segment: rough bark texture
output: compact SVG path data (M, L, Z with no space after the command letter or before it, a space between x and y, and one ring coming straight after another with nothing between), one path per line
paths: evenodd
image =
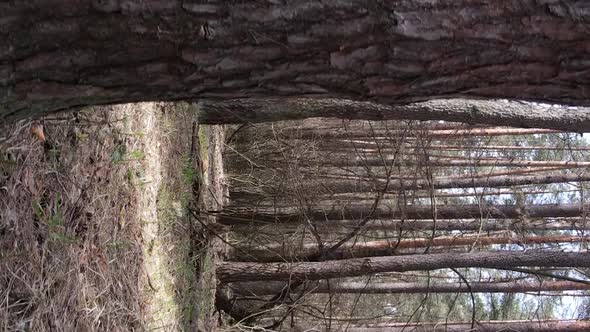
M469 287L464 283L440 283L428 284L416 282L373 282L369 283L363 282L334 282L328 283L320 281L307 283L299 289L306 293L360 294L382 294L425 293L514 293L582 290L590 290L590 284L567 281L552 281L530 282L515 281L507 282L470 282ZM235 294L246 296L254 295L260 296L280 293L285 286L285 282L248 282L244 283L235 283L230 286Z
M412 120L437 120L441 119L472 124L483 124L529 128L543 128L582 132L590 130L590 109L581 109L576 111L558 106L541 106L529 103L501 101L459 100L435 100L407 105L391 106L383 105L367 102L358 102L347 100L323 99L275 99L265 100L257 99L249 100L243 99L216 103L206 102L200 104L200 119L205 123L214 124L237 123L251 123L301 119L313 117L334 117L348 119L391 120L403 119Z
M217 276L223 282L257 281L272 280L314 280L360 276L386 272L400 272L420 270L433 270L447 268L464 268L471 267L504 269L524 266L547 267L590 267L590 253L584 252L483 252L479 253L453 254L431 254L387 257L364 258L318 262L284 263L261 263L227 262L217 263Z
M402 332L406 331L433 332L463 332L467 331L480 332L496 332L500 331L523 332L582 332L590 330L590 321L562 320L564 321L554 320L546 321L481 321L476 323L473 330L470 322L451 322L445 323L441 322L435 323L407 323L371 324L365 327L347 327L347 332Z
M282 2L250 0L237 2L217 1L146 0L90 1L92 0L7 1L0 5L0 118L19 117L72 107L144 100L174 100L192 98L232 98L282 96L300 96L331 97L401 104L441 97L513 98L590 106L587 69L590 14L584 1L564 0L500 0L383 1L307 0Z
M368 216L378 219L390 218L397 219L403 216L405 220L422 219L433 219L435 210L437 219L465 219L480 218L484 219L491 218L497 219L520 218L579 217L587 211L583 206L575 204L549 204L529 205L524 210L517 206L511 205L480 206L476 204L456 205L440 205L435 208L428 206L406 206L402 212L396 208L382 206L375 208L368 204L364 205L331 206L322 210L318 208L306 212L306 218L320 222L328 220L345 220L354 219L359 220ZM298 208L282 208L270 207L266 209L253 210L248 208L233 208L220 216L219 222L228 225L243 222L250 220L258 222L299 222L304 217Z
M574 243L587 241L589 237L581 236L568 236L560 235L558 236L473 236L454 237L446 236L430 239L422 238L398 240L394 238L387 240L380 240L354 243L353 245L344 245L331 252L324 259L336 260L365 257L388 256L398 253L398 250L437 247L450 248L456 246L487 246L497 244L516 244L522 246L540 244ZM323 257L316 244L305 243L301 248L288 248L293 252L289 252L282 246L273 246L239 247L241 250L233 250L230 255L229 261L262 262L295 262L315 260L319 257Z

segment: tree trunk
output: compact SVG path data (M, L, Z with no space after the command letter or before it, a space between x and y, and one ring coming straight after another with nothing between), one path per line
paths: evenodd
M523 332L582 332L590 330L590 321L561 320L523 321L512 321L505 320L501 321L484 321L476 322L473 330L470 322L457 322L417 323L383 323L369 324L363 327L347 326L346 331L351 332L393 332L416 331L441 332L463 332L467 331L480 332L496 332L500 331Z
M514 293L567 291L578 290L590 290L590 284L579 283L570 281L541 281L525 282L521 281L499 282L470 282L469 287L464 283L433 283L429 284L417 282L330 282L318 281L307 283L300 287L301 292L310 293L353 294L373 294L442 293ZM260 296L280 293L285 286L285 282L270 282L255 282L235 283L230 286L235 294L245 296Z
M325 160L319 160L317 163L323 166L338 167L360 167L364 166L369 167L382 167L394 165L395 166L399 165L410 166L426 165L434 167L571 167L575 168L590 167L590 162L560 161L543 160L541 161L515 160L495 159L497 160L470 158L472 159L458 160L432 159L425 161L419 162L415 160L394 160L387 158L368 158L357 160L351 160L351 154L347 156L342 156L342 158L332 158Z
M499 128L493 127L491 128L481 128L448 130L420 130L416 128L412 130L397 129L387 130L378 130L372 131L366 130L352 130L330 131L323 129L311 129L307 130L293 129L285 129L280 131L281 137L292 139L303 139L307 140L311 139L318 140L338 139L377 140L389 140L401 137L422 137L422 139L446 139L454 137L491 136L511 136L541 134L555 134L563 132L549 129L543 129ZM262 136L267 135L275 137L275 132L261 133Z
M583 1L490 1L445 0L427 3L408 0L398 2L337 0L325 2L308 0L280 2L242 1L238 2L214 1L200 3L184 1L133 0L125 1L7 1L0 5L2 45L0 49L0 118L12 118L89 105L156 100L297 96L332 97L400 104L442 97L511 98L590 106L586 64L589 14ZM513 125L529 125L520 120Z
M561 145L549 146L529 146L507 145L481 145L482 143L477 143L466 145L462 141L457 144L436 144L427 144L426 146L416 145L415 143L407 142L403 149L411 151L415 150L422 151L425 149L435 151L476 151L485 150L508 151L556 151L560 150L569 151L589 151L590 148L584 147L570 147ZM364 151L377 151L377 147L384 151L390 152L395 149L388 145L378 144L378 142L370 141L358 142L345 139L339 140L316 141L315 145L322 150L331 151L335 150L339 151L350 152L355 150Z
M484 124L516 127L543 128L583 132L590 128L590 110L580 110L575 112L559 106L545 107L528 103L499 101L461 100L435 100L407 105L389 106L366 102L355 102L350 100L320 99L263 100L258 99L251 100L235 100L216 103L206 102L200 104L200 119L203 123L216 124L239 123L252 123L302 119L313 117L332 117L348 119L385 120L439 120L443 114L445 120L474 124ZM457 131L459 136L466 130L452 128L447 135L454 136L451 131ZM445 137L440 134L429 137Z
M326 179L353 180L369 181L378 180L382 181L386 179L386 173L383 169L380 173L380 169L371 170L372 175L360 175L367 171L358 167L353 168L343 167L334 167L327 169L323 167L321 171L315 170L305 170L301 172L307 174L311 177ZM465 174L435 177L439 181L448 181L462 179L489 178L509 175L513 176L518 175L530 175L532 173L545 173L551 171L581 168L585 167L575 165L562 166L540 167L530 167L498 171L488 170L474 170L473 174ZM399 180L399 179L410 180L423 180L425 176L411 176L403 175L390 175L389 178ZM464 193L452 193L450 197L457 197L467 195ZM437 193L436 197L444 197L443 193ZM507 191L508 194L514 194L514 192ZM481 194L490 194L488 192ZM417 197L415 194L413 197Z
M403 212L397 209L381 206L374 209L369 204L361 205L333 206L323 209L316 207L310 211L305 211L305 217L320 223L330 220L359 220L370 216L375 219L384 219L389 218L398 219L403 216L405 220L424 219L433 219L435 210L437 219L468 219L479 218L510 219L527 217L533 219L538 218L561 217L577 217L582 215L588 210L579 204L543 204L526 206L524 211L519 207L512 205L480 206L476 204L454 205L441 205L434 208L430 206L406 206ZM219 217L218 222L228 225L247 221L266 222L300 222L303 216L299 208L285 208L273 207L253 209L249 208L229 207Z
M517 244L521 246L536 244L576 243L588 241L589 237L564 235L544 236L485 236L465 235L460 237L446 236L436 237L432 239L427 238L405 239L398 240L394 238L387 240L381 240L362 242L357 242L352 245L344 245L328 254L324 259L337 260L354 258L387 256L398 254L397 250L433 247L442 247L449 248L457 246L485 246L503 244ZM270 246L240 247L230 253L229 261L256 262L286 262L315 261L323 255L319 250L317 244L306 243L299 247L289 248L274 245Z
M448 145L441 144L439 145L428 145L428 150L442 150L447 151L451 150L468 151L490 150L505 151L557 151L561 150L566 151L590 151L590 148L584 147L550 146L552 147L544 146L522 146L500 145L484 145L480 146L478 145L472 146ZM413 147L414 148L422 148L418 146Z
M551 174L547 175L520 176L518 177L510 176L502 176L491 178L461 179L433 180L432 184L425 180L411 181L402 181L394 179L390 180L386 192L391 193L397 192L401 190L418 190L439 189L464 188L487 188L508 187L524 185L535 185L556 183L579 182L583 182L590 181L590 174ZM378 181L379 185L375 186L370 182L364 181L355 181L342 180L338 181L324 181L321 188L331 194L353 193L364 192L380 192L383 188L380 187L383 181ZM313 186L318 184L313 182L309 185Z
M276 263L221 262L217 264L217 276L223 282L257 281L274 280L314 280L351 277L387 272L401 272L421 270L432 270L448 268L486 268L507 269L526 266L545 267L590 267L590 253L582 252L477 252L475 253L432 254L363 258L317 262Z
M531 232L565 230L590 231L590 222L587 220L576 219L578 220L530 221L523 223L508 219L502 220L472 220L437 220L436 225L436 231L480 231L487 232L508 230L522 232ZM432 230L435 226L434 221L422 220L415 220L403 222L399 220L370 220L362 229L369 231L385 231L392 233ZM232 225L232 232L250 233L254 231L263 233L270 232L286 233L294 230L301 225L295 224L266 224L264 228L253 229L254 225L250 223L242 223ZM341 221L329 222L316 225L319 232L329 232L333 234L337 228L354 228L360 222L357 220L339 220Z

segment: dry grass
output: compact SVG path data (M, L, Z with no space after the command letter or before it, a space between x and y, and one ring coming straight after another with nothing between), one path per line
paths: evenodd
M42 142L31 134L31 120L0 126L0 331L73 331L186 330L215 328L213 298L215 288L214 267L215 255L208 239L200 234L201 230L183 209L193 201L193 184L208 180L221 181L221 170L212 171L198 157L217 158L218 152L212 157L207 145L213 132L202 130L200 137L203 142L197 158L190 159L194 113L184 105L146 103L97 108L76 113L58 114L42 119L47 142ZM220 185L214 182L212 186L213 193ZM209 193L209 185L200 187Z
M74 114L61 114L44 119L45 134L48 140L44 143L30 135L30 121L23 121L0 128L0 160L2 167L0 174L0 244L0 320L4 330L128 330L141 329L138 281L141 254L137 224L133 222L137 213L137 187L130 181L138 162L127 149L138 137L129 131L128 114L112 111L108 107Z

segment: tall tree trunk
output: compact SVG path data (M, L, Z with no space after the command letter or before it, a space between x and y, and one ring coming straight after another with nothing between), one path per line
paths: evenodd
M446 236L436 237L431 239L423 238L397 240L396 238L364 242L356 242L352 245L344 245L329 254L325 259L336 260L365 257L373 257L394 255L398 250L437 247L451 248L457 246L485 246L503 244L517 244L521 246L536 244L576 243L590 240L585 236L554 235L546 236L484 236L467 235L460 237ZM299 247L291 248L273 245L269 246L239 247L231 252L228 260L232 261L255 262L286 262L314 261L323 256L316 244L306 243Z
M562 131L547 129L498 128L493 127L491 128L480 128L449 130L421 130L417 129L411 130L397 129L368 131L370 130L353 130L329 131L321 128L317 129L302 130L298 129L285 129L280 131L280 136L295 139L314 139L318 140L337 139L379 140L388 140L399 137L420 137L423 139L445 139L457 137L486 136L509 136L540 134L553 134L562 133ZM268 132L260 135L270 135L274 136L277 133Z
M538 221L530 221L523 223L508 219L502 220L437 220L436 225L436 230L441 231L480 231L487 232L508 230L512 231L529 232L566 230L581 231L590 231L590 221L579 219L570 220ZM399 220L385 220L370 220L362 229L372 231L386 231L392 233L415 231L433 230L435 226L434 221L424 220L401 221ZM261 228L253 229L254 225L250 223L237 223L232 226L232 232L250 233L254 231L263 233L270 232L286 233L292 231L301 225L295 224L267 224ZM341 220L316 225L319 232L327 232L334 233L336 229L345 228L353 228L360 222L356 220Z
M538 281L482 282L470 282L469 286L465 283L432 283L428 284L417 282L337 282L333 281L329 283L322 281L309 282L300 287L300 291L307 293L357 294L395 294L418 293L512 293L545 292L584 290L590 290L590 284L579 283L570 281ZM255 282L235 283L230 286L235 294L246 296L253 295L257 296L270 295L280 293L285 286L285 282L270 282Z
M387 272L401 272L421 270L432 270L448 268L488 268L507 269L526 266L545 267L590 267L590 253L584 252L550 252L485 252L450 254L432 254L363 258L317 262L277 263L223 262L217 264L217 276L223 282L257 281L274 280L316 280L336 278L352 277Z
M487 150L508 151L557 151L561 150L568 151L590 151L590 148L584 147L551 146L527 146L505 145L486 145L478 146L480 145L471 146L449 145L441 144L439 145L428 145L428 150L445 150L443 151L456 150L462 151L466 150L471 151ZM415 148L421 148L419 147L412 147Z
M509 151L556 151L560 150L571 151L589 151L590 148L584 147L570 147L562 145L548 146L529 146L507 145L483 145L484 143L466 145L461 142L458 144L448 144L448 141L443 144L428 144L424 146L409 142L404 145L404 150L414 150L423 151L424 148L435 151L475 151L486 150ZM356 150L362 151L366 150L371 151L377 151L377 147L384 151L390 152L393 150L390 146L377 142L371 141L361 142L351 141L347 139L329 140L315 142L315 146L323 150L332 151L338 151L343 150L349 152Z
M589 15L583 1L489 1L445 0L427 3L415 0L398 2L337 0L325 2L308 0L280 2L242 1L238 2L212 1L205 3L181 1L133 0L125 1L7 1L0 5L0 20L3 43L0 49L0 118L17 117L87 105L154 100L297 96L333 97L401 104L441 97L513 98L590 106L590 91L587 87L586 66Z
M515 191L508 188L504 190L488 190L480 192L469 191L455 192L437 192L435 196L439 198L462 197L479 196L515 195ZM341 194L337 197L343 201L357 201L357 202L375 199L374 194L370 193L353 193L349 194ZM573 189L569 190L534 190L522 191L521 193L526 196L531 195L537 195L561 193L561 194L570 193L579 193L580 189ZM421 192L417 193L414 193L410 196L414 199L423 198L429 198L432 196L427 192ZM384 200L390 200L399 199L399 194L388 193L383 196ZM480 177L484 177L482 173Z
M430 206L406 206L403 211L387 207L378 207L374 209L371 205L354 205L340 206L336 205L322 209L318 207L310 211L305 211L305 217L318 222L327 222L327 220L348 220L353 219L358 220L371 216L375 219L383 219L387 218L398 219L403 216L405 220L422 219L433 219L435 210L437 219L466 219L479 218L486 219L490 218L499 219L525 218L576 217L583 215L588 209L578 204L543 204L526 206L525 210L518 206L510 205L480 206L476 204L456 205L441 205L434 208ZM274 207L251 209L253 208L228 207L219 217L219 222L228 225L247 221L266 222L300 222L303 216L299 208L284 208Z
M517 127L544 128L584 132L590 128L590 110L579 110L577 113L560 106L544 107L528 103L472 100L436 100L407 105L389 106L366 102L356 102L349 100L321 99L255 100L235 100L216 103L207 102L200 104L200 121L211 124L238 123L251 123L301 119L313 117L333 117L349 119L390 120L439 120L443 114L445 120L474 124L484 124ZM432 137L460 136L465 135L491 135L493 131L487 131L482 129L468 130L461 128L449 128L448 133L438 132L428 135Z
M509 176L501 176L492 178L462 179L454 179L440 180L434 179L432 183L424 180L412 181L402 181L394 179L390 180L386 192L396 192L402 190L418 190L439 189L464 188L486 188L509 187L523 185L538 185L543 184L590 181L590 174L550 174L544 175L521 176L517 177ZM377 186L365 181L353 181L342 180L338 181L323 181L321 188L331 194L367 192L376 192L381 191L380 185L384 182L379 180ZM318 184L312 182L311 186Z
M473 330L470 322L453 322L421 323L388 323L364 324L369 326L360 327L352 326L347 326L346 331L351 332L375 332L382 331L393 332L416 331L441 332L463 332L467 331L482 332L496 332L500 331L523 332L582 332L590 330L590 321L562 320L521 321L511 321L506 320L502 321L480 321L476 323Z
M425 165L443 167L571 167L579 168L584 167L590 167L590 162L560 161L545 160L539 161L495 159L495 160L474 158L462 160L431 159L427 161L420 162L413 160L394 160L387 158L368 158L357 160L351 160L351 156L344 156L340 159L336 158L332 158L325 160L319 160L317 163L323 166L342 167L358 167L362 166L371 167L382 167L394 165L414 166L421 165Z

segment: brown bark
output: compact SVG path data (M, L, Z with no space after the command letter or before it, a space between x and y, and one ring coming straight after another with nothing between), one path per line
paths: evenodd
M398 240L394 238L387 240L380 240L364 242L357 242L352 245L344 245L329 253L327 259L336 260L353 258L386 256L398 254L398 250L437 247L449 248L455 246L484 246L502 244L517 244L521 246L536 244L574 243L588 241L589 237L579 236L482 236L465 235L461 237L442 236L431 239L427 238L404 239ZM234 250L228 260L232 261L255 262L285 262L313 261L322 256L316 244L305 243L301 248L292 248L292 252L286 252L283 246L272 246L240 247L240 251Z
M383 294L426 293L516 293L565 291L578 290L590 290L590 284L579 283L570 281L541 281L525 282L521 281L499 282L470 282L469 287L464 283L433 283L429 284L417 282L333 282L328 283L321 281L307 283L299 289L306 293L358 294ZM236 294L244 296L254 295L258 296L275 294L280 293L285 286L285 282L247 282L231 284L231 288Z
M329 131L322 129L317 129L303 130L295 129L291 130L287 129L281 131L279 135L292 139L314 139L318 140L337 139L362 139L370 141L373 140L390 140L399 137L420 137L423 139L444 139L457 137L486 136L511 136L541 134L555 134L563 132L549 129L540 129L536 128L532 129L514 128L480 128L449 130L405 130L401 129L369 131L370 130L355 130ZM273 132L267 135L275 135Z
M325 2L308 0L280 2L242 1L238 2L214 1L203 3L184 1L133 0L125 1L7 1L0 5L1 36L3 41L0 51L0 118L5 119L88 105L155 100L299 96L332 97L400 104L443 97L511 98L590 106L590 90L587 85L585 61L588 41L588 14L584 3L579 1L488 1L446 0L427 3L407 0L393 2L336 0Z
M442 181L462 179L487 178L510 175L512 176L536 173L544 173L550 171L580 168L584 166L568 165L570 166L536 167L530 167L497 171L480 171L474 170L472 174L464 174L440 177L437 177L437 180ZM384 180L386 175L385 171L371 170L373 172L372 176L364 176L356 174L362 174L365 170L357 168L334 167L329 169L323 168L321 173L316 170L305 170L301 173L308 174L312 177L324 179L358 180L367 181L372 181L375 179ZM419 177L407 175L398 175L389 177L393 179L416 180L422 180L424 177ZM457 194L451 194L456 197L466 195L462 193ZM445 195L440 193L436 197L442 197ZM507 191L507 194L514 194L514 192Z
M500 331L523 332L582 332L590 330L590 321L562 320L544 320L542 321L481 321L476 323L473 331L471 322L457 322L417 323L378 323L363 327L347 326L346 330L350 332L401 332L407 331L450 332L463 332L467 331L480 332L496 332Z
M414 150L423 151L423 149L438 151L475 151L486 150L509 151L555 151L559 150L570 151L589 151L590 148L582 147L554 146L529 146L507 145L487 145L473 144L465 145L464 142L459 141L458 144L450 144L445 140L445 144L429 144L425 146L417 145L414 143L408 142L404 147L405 150ZM343 150L347 152L354 151L356 149L360 151L377 151L378 146L382 151L391 152L393 149L389 146L376 142L369 141L359 142L351 142L345 138L340 140L329 140L316 142L315 145L323 150L333 151L334 150L338 151Z
M590 174L576 175L578 174L550 174L546 175L520 176L519 177L507 176L501 176L492 178L460 179L434 180L432 184L425 180L411 181L403 181L391 179L386 192L396 192L402 190L417 190L438 189L463 188L488 188L507 187L523 185L535 185L556 183L577 182L583 182L590 181ZM379 186L375 187L372 183L368 182L350 181L342 180L340 181L326 181L322 183L322 188L332 194L342 193L369 192L382 191ZM382 181L377 183L384 183Z
M544 161L512 160L498 159L494 160L486 159L478 159L474 158L461 160L432 159L420 162L413 160L395 161L388 158L367 158L359 160L354 160L349 156L345 159L338 159L334 158L318 161L322 165L329 166L348 167L346 166L355 167L363 166L374 167L383 167L392 165L417 166L417 165L439 167L571 167L575 168L590 167L590 162L560 161Z
M460 179L469 178L486 178L499 176L510 175L521 175L526 174L548 172L546 171L563 170L573 168L578 168L575 166L554 166L550 167L529 167L517 169L513 169L500 171L475 171L470 174L466 174L447 176L443 178L437 178L443 180Z
M440 192L436 193L436 198L462 197L475 196L486 196L509 195L515 195L515 191L509 189L502 190L489 190L474 192L475 191L452 192ZM368 193L352 193L350 194L341 194L337 197L343 201L349 201L374 200L374 194ZM522 190L521 193L526 196L531 195L553 194L560 193L579 193L579 190L573 189L571 190ZM426 192L421 192L423 193L412 194L411 198L430 198L431 196ZM391 199L391 200L399 198L399 194L388 193L384 195L384 200ZM485 177L481 173L479 177Z
M211 124L238 123L251 123L301 119L313 117L334 117L348 119L389 120L436 120L440 119L473 124L484 124L515 127L544 128L584 132L590 128L590 110L579 110L575 112L559 106L543 107L529 103L470 100L436 100L407 105L393 106L378 105L374 103L329 99L324 100L304 99L276 100L235 100L218 103L200 103L200 121ZM433 137L502 134L480 129L469 132L464 129L452 128L446 133L440 131L427 135Z
M487 150L510 151L555 151L559 150L568 151L589 151L590 148L582 147L553 146L521 146L499 145L470 146L448 145L440 144L442 145L429 145L427 149L438 150L444 150L446 151L451 150L470 151Z
M546 231L569 230L590 231L590 222L587 220L579 220L531 221L526 223L522 223L511 220L472 220L437 220L435 228L439 231L480 231L487 232L508 230L513 231ZM369 231L387 231L391 233L432 230L435 226L433 221L423 220L415 220L403 222L399 220L370 220L362 229ZM342 220L323 224L317 225L318 231L323 232L327 231L333 233L335 229L348 228L354 228L360 222L356 220ZM258 232L278 232L285 233L289 231L294 231L294 227L300 227L296 224L275 224L271 228L267 227L255 230ZM253 231L254 226L250 223L234 224L231 231L238 232L249 233Z
M274 280L314 280L351 277L387 272L401 272L421 270L433 270L447 268L490 268L505 269L528 266L543 267L590 267L590 253L584 252L550 252L488 252L441 254L432 254L363 258L317 262L281 263L222 262L217 264L217 276L223 282L257 281Z
M456 205L440 205L435 208L428 206L405 206L403 212L397 209L380 206L373 210L372 205L362 205L334 206L323 209L317 207L310 211L305 211L305 217L321 223L330 220L358 220L370 216L375 219L384 219L388 218L397 219L403 216L405 220L424 219L433 219L435 209L437 219L463 219L482 218L505 219L524 218L577 217L583 215L587 209L579 204L543 204L526 206L525 210L513 205L480 206L476 204ZM303 216L298 208L286 208L272 207L255 209L235 207L230 207L219 215L219 222L228 225L247 221L266 222L300 222Z

